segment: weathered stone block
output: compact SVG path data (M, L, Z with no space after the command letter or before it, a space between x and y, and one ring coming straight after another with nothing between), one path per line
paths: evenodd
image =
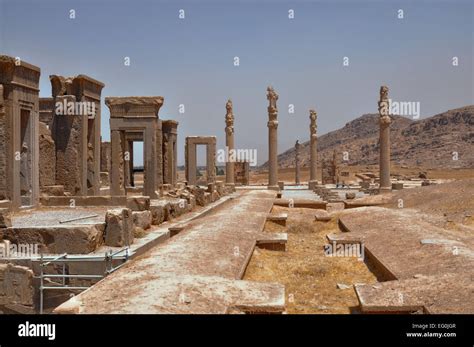
M131 210L127 208L117 209L107 211L106 215L105 244L109 246L121 247L131 245L133 242L133 233L134 227L133 222L133 218Z
M346 199L355 199L356 195L356 193L354 192L346 192L345 197L346 195Z
M210 203L210 193L207 193L203 188L196 186L190 186L190 188L189 188L191 192L195 197L197 205L201 206L205 206Z
M215 188L216 184L214 183L208 183L207 188L207 192L211 193L215 191Z
M152 221L152 215L151 211L133 211L132 213L134 225L144 230L150 228Z
M42 227L19 227L7 228L3 230L3 238L9 240L15 244L39 245L44 253L56 253L85 254L96 250L102 244L104 227L102 223L95 225L83 225Z
M3 209L0 209L0 228L5 228L10 227L12 226L11 221L9 210L5 208L1 208Z
M40 187L49 186L55 185L56 165L56 148L55 143L51 135L51 132L45 124L39 121L39 177Z
M215 189L218 193L220 197L221 196L225 195L225 193L226 187L223 181L217 181L215 184Z
M32 306L33 304L34 291L33 286L33 271L27 267L15 265L8 263L6 264L0 264L0 305L17 305Z
M135 196L137 197L133 197L127 198L127 208L131 209L133 211L142 211L149 210L150 208L150 198L145 196Z
M331 217L327 211L319 209L315 210L315 219L316 221L320 221L327 222L331 220Z
M196 199L194 195L190 195L188 199L188 211L192 211L196 206Z
M53 185L49 186L42 186L41 188L41 192L49 196L64 196L65 194L64 190L64 186L60 185Z
M183 199L175 199L171 201L170 202L170 217L175 218L187 212L188 210L188 204L187 200Z
M168 220L170 213L170 204L168 201L159 199L152 199L150 205L150 210L152 214L152 224L154 225L158 225L162 223L166 220Z
M392 183L392 189L395 190L400 190L404 188L403 183L399 182L395 182L397 183Z

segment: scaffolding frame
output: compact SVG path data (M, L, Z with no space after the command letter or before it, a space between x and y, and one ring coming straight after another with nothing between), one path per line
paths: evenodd
M66 252L58 256L50 257L45 257L42 252L39 259L40 265L40 276L39 274L40 284L39 288L40 294L40 314L43 314L44 304L44 290L85 290L91 287L83 286L70 286L66 284L66 279L74 278L79 279L102 279L111 273L119 269L126 263L129 258L129 246L113 252L111 249L103 255L68 255ZM66 267L69 263L76 262L105 262L105 272L101 275L76 275L66 274ZM52 264L59 264L62 268L62 273L57 273L51 274L45 272L46 267ZM48 277L54 285L45 285L44 281ZM116 266L114 266L114 262L119 260L123 260L123 262ZM57 282L52 279L60 279L60 282ZM125 254L121 255L124 251Z

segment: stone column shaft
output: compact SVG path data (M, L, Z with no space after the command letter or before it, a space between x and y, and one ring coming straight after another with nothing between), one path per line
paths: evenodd
M123 176L123 158L121 138L121 132L117 130L113 130L111 133L111 164L110 181L110 185L111 195L125 195Z
M390 170L390 125L392 121L389 114L389 110L388 87L382 86L380 89L380 99L378 104L380 119L379 117L380 131L380 162L379 160L380 191L382 192L391 190Z
M315 110L310 110L310 174L309 183L310 187L316 183L317 179L316 177L317 173L317 114Z
M295 184L298 185L300 184L300 145L298 141L297 141L295 145Z
M267 124L269 131L269 161L269 176L268 189L273 189L278 190L278 141L277 134L278 122L277 118L278 112L276 102L278 99L278 95L272 87L267 87L267 98L269 102L268 110L269 120Z
M233 108L232 101L228 100L226 107L227 111L226 116L226 126L225 130L226 134L226 145L228 153L228 157L226 159L226 185L235 185L234 178L235 174L234 159L236 158L231 156L235 148L234 145L234 126L233 128L234 123Z

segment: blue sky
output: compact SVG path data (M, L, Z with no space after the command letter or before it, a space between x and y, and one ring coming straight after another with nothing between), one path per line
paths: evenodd
M125 96L160 95L166 99L159 117L179 121L179 164L184 160L184 138L189 135L217 135L219 148L224 147L225 103L231 97L234 105L236 147L257 149L259 164L267 160L267 113L266 86L272 84L279 95L279 150L283 151L299 140L304 143L309 137L309 108L317 108L320 134L336 129L364 113L376 112L379 86L383 84L390 86L390 97L395 100L420 102L423 117L473 103L473 30L473 1L171 1L112 1L0 0L0 53L17 56L42 68L40 97L51 96L50 74L67 75L86 74L105 83L102 96ZM105 141L110 138L108 107L102 106L102 136ZM403 9L405 19L397 19L397 9ZM70 8L76 10L76 19L69 19ZM185 20L178 18L179 9L185 9ZM295 19L288 19L288 9L294 9ZM288 104L294 104L295 114L288 114ZM131 57L131 66L124 66L124 57ZM453 56L459 57L459 66L452 66ZM185 104L185 114L178 113L179 104ZM344 55L349 57L349 67L342 64ZM234 56L240 57L240 66L234 66Z

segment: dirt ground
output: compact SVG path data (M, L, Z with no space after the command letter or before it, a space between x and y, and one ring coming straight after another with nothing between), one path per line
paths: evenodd
M271 222L266 223L265 232L288 232L287 252L280 252L258 249L254 253L244 278L251 281L278 282L286 286L287 310L290 314L325 313L358 313L358 301L352 286L346 289L338 289L336 284L376 283L377 279L375 274L370 271L371 266L352 258L325 257L322 247L327 244L326 235L332 233L340 233L337 223L337 215L328 223L314 221L314 210L310 209L274 207L273 213L283 212L288 214L287 226L284 227ZM391 208L398 208L396 201L403 199L404 207L418 210L424 214L432 215L434 219L443 221L441 227L463 233L474 231L474 178L463 179L441 184L404 190L392 193L391 202L384 206Z
M265 282L278 282L286 286L287 312L291 314L332 313L357 313L358 301L352 285L356 283L374 283L378 281L364 263L356 258L328 257L324 255L324 246L327 242L326 234L339 232L335 218L328 223L316 222L314 218L314 210L302 208L287 208L275 206L272 212L276 213L281 212L288 213L287 227L270 222L266 223L265 232L288 232L287 252L282 252L260 249L256 249L244 276L245 280ZM337 283L347 285L348 289L338 289Z

